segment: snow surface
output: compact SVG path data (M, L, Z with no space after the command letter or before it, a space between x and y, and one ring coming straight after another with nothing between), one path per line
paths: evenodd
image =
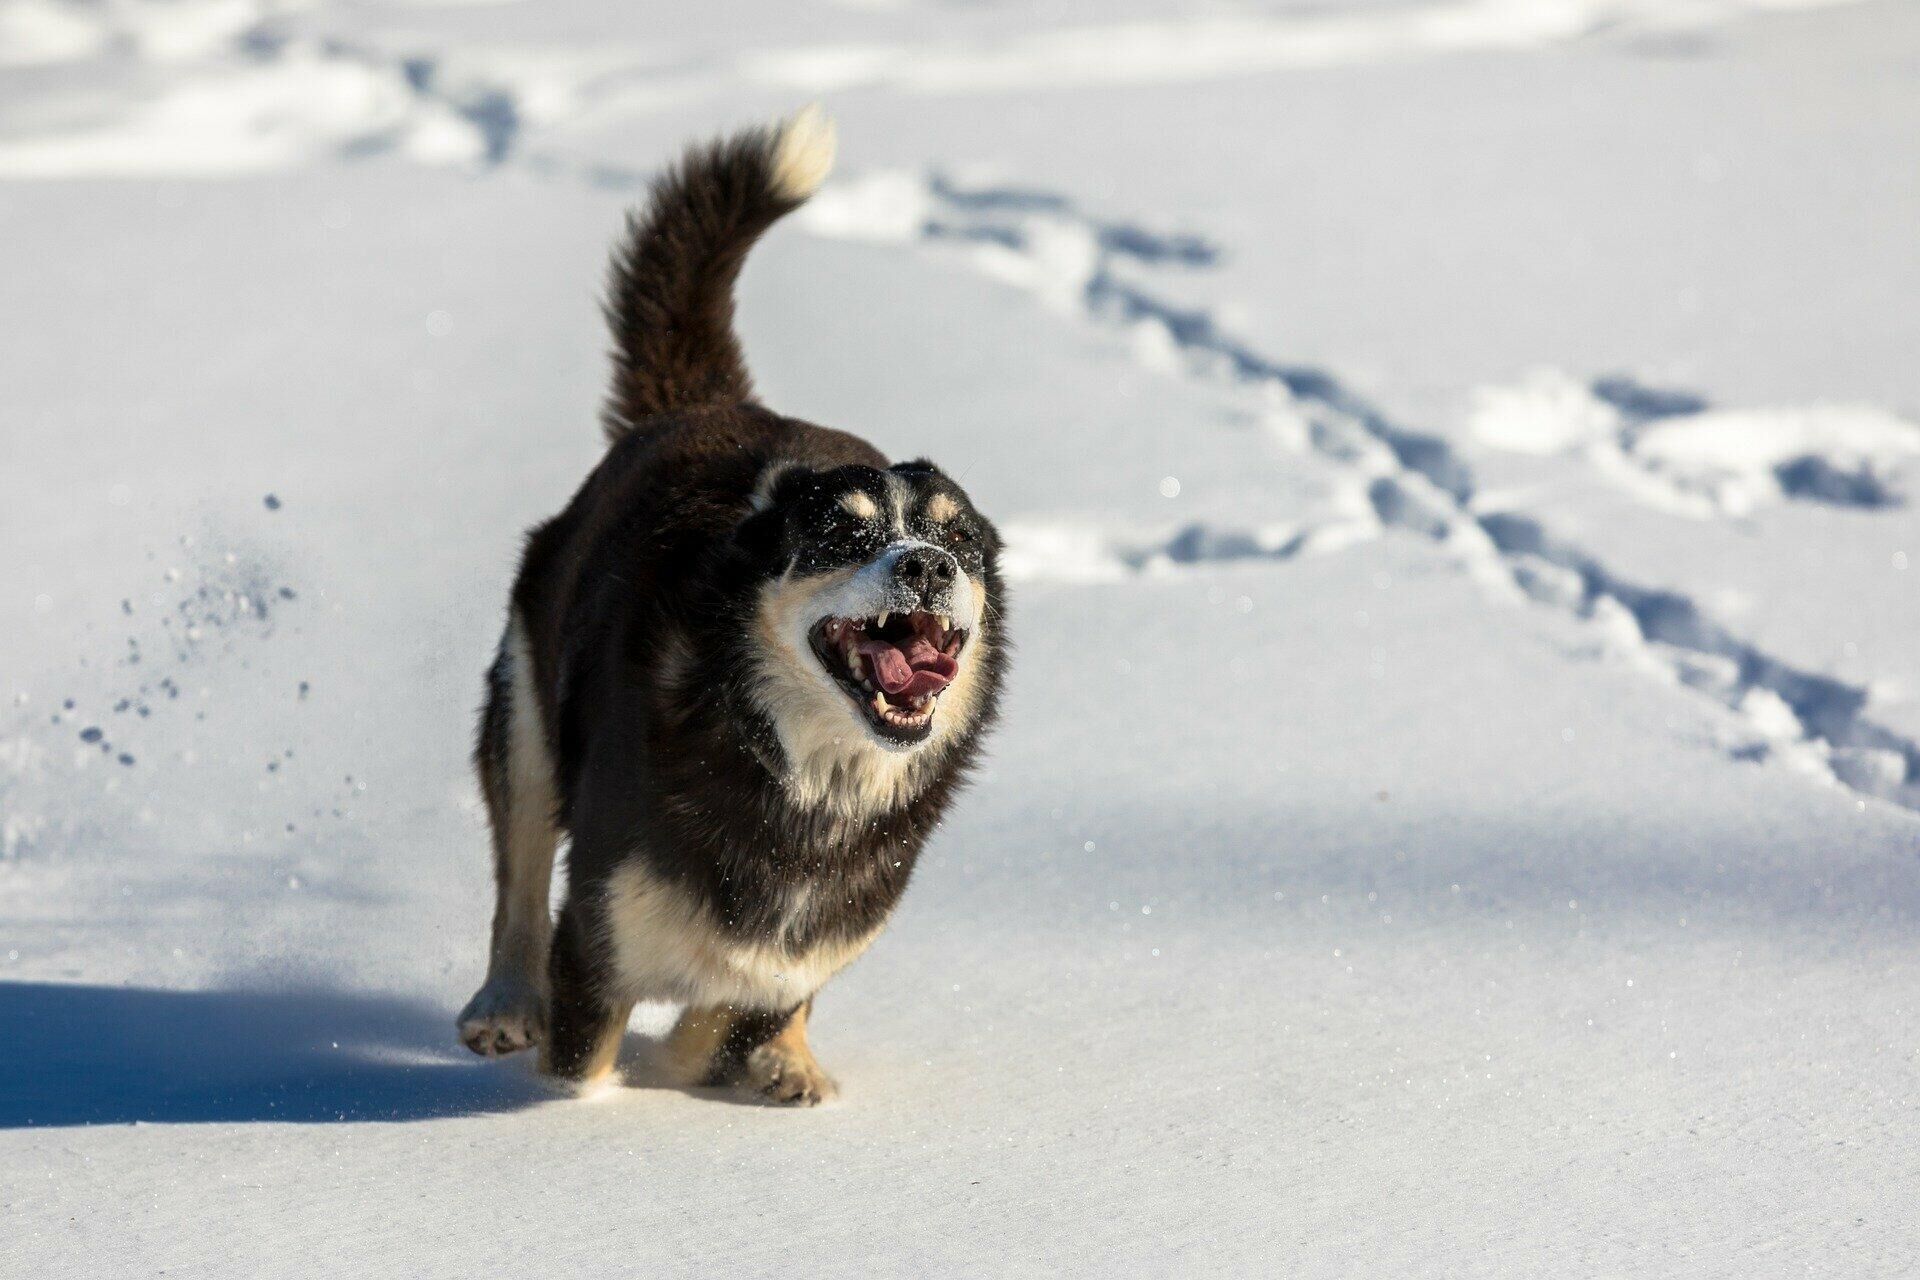
M0 1274L446 1275L535 1266L556 1274L1909 1274L1919 1265L1920 579L1919 11L1910 5L1648 0L1352 0L1348 3L713 3L660 23L606 0L479 4L0 0L1 571L18 620L0 640ZM649 1039L671 1011L636 1017L625 1087L579 1102L455 1045L451 1018L480 977L490 896L482 819L466 765L471 717L522 527L557 508L595 458L604 346L594 296L621 210L679 144L824 93L841 123L842 173L748 269L741 323L771 403L946 463L1009 531L1018 663L990 768L938 837L894 927L819 1003L816 1042L845 1099L798 1114L650 1085Z

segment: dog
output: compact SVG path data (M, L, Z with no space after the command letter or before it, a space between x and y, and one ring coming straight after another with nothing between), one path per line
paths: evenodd
M583 1085L610 1076L634 1004L668 1000L684 1007L661 1056L673 1084L740 1087L776 1104L817 1105L837 1092L807 1045L807 1023L817 991L875 941L901 897L923 846L979 758L983 736L994 722L1008 654L998 531L951 478L925 459L894 463L858 436L779 415L757 402L732 324L734 283L753 243L819 189L835 155L834 127L816 105L783 122L694 148L658 179L615 254L605 311L614 336L612 389L602 418L609 449L563 511L529 533L479 722L475 762L491 825L497 895L486 981L457 1019L462 1042L489 1057L538 1045L541 1071ZM555 851L567 839L565 898L554 922L548 900Z

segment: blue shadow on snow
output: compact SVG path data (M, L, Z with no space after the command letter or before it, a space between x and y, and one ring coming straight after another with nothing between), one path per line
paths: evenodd
M553 1096L526 1072L469 1060L454 1041L451 1018L439 1009L391 998L334 991L182 991L42 983L0 983L0 1025L8 1030L0 1058L0 1129L130 1123L259 1122L321 1123L419 1120L517 1110Z

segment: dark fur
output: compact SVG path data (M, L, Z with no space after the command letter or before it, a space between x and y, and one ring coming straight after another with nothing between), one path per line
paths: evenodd
M652 430L663 424L648 420L696 405L740 405L752 398L751 382L733 328L733 288L751 245L771 225L798 205L773 194L770 157L777 137L771 130L751 130L692 151L655 182L645 214L629 214L625 244L614 256L605 313L615 339L613 384L602 421L610 442L638 428Z
M816 886L809 915L784 922L784 938L804 942L864 936L883 923L904 889L922 846L973 763L979 737L992 722L1005 652L997 536L954 484L927 463L901 464L920 501L943 492L960 504L975 536L963 553L986 586L991 644L982 660L979 709L965 738L949 744L917 795L855 826L829 811L800 808L781 785L781 742L748 693L749 645L757 591L791 567L801 573L873 554L833 525L822 504L850 487L884 492L885 457L856 436L781 416L755 403L732 325L732 284L754 239L793 206L769 194L771 133L756 132L696 151L661 179L615 260L607 312L616 339L614 383L604 421L612 446L562 513L531 532L511 598L527 627L537 694L557 771L558 823L571 840L567 896L550 952L550 1064L567 1075L584 1059L596 1029L625 1011L606 994L602 888L617 866L637 858L708 906L720 929L741 940L771 938L788 889L805 880ZM490 805L505 784L508 680L496 667L481 718L477 762ZM751 1028L772 1036L791 1008L741 1020L725 1054L738 1061L755 1046L736 1042ZM766 510L753 510L754 487L772 464L795 463L775 484ZM664 666L670 649L685 656L677 679Z

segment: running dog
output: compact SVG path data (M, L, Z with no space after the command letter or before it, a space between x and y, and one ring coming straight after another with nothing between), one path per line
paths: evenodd
M677 1084L741 1087L777 1104L815 1105L837 1090L808 1047L806 1024L818 989L873 942L901 897L921 849L974 764L994 716L1008 652L997 531L953 480L927 460L893 463L860 437L777 414L757 402L732 325L734 283L754 241L818 190L834 158L832 123L814 106L781 124L694 148L656 182L614 258L606 313L614 335L612 390L602 420L610 447L563 512L529 533L479 723L476 765L491 824L497 894L486 981L457 1019L462 1041L484 1056L538 1046L542 1071L581 1084L609 1076L636 1001L673 1001L685 1006L663 1055ZM565 899L554 922L548 900L554 854L568 840Z

